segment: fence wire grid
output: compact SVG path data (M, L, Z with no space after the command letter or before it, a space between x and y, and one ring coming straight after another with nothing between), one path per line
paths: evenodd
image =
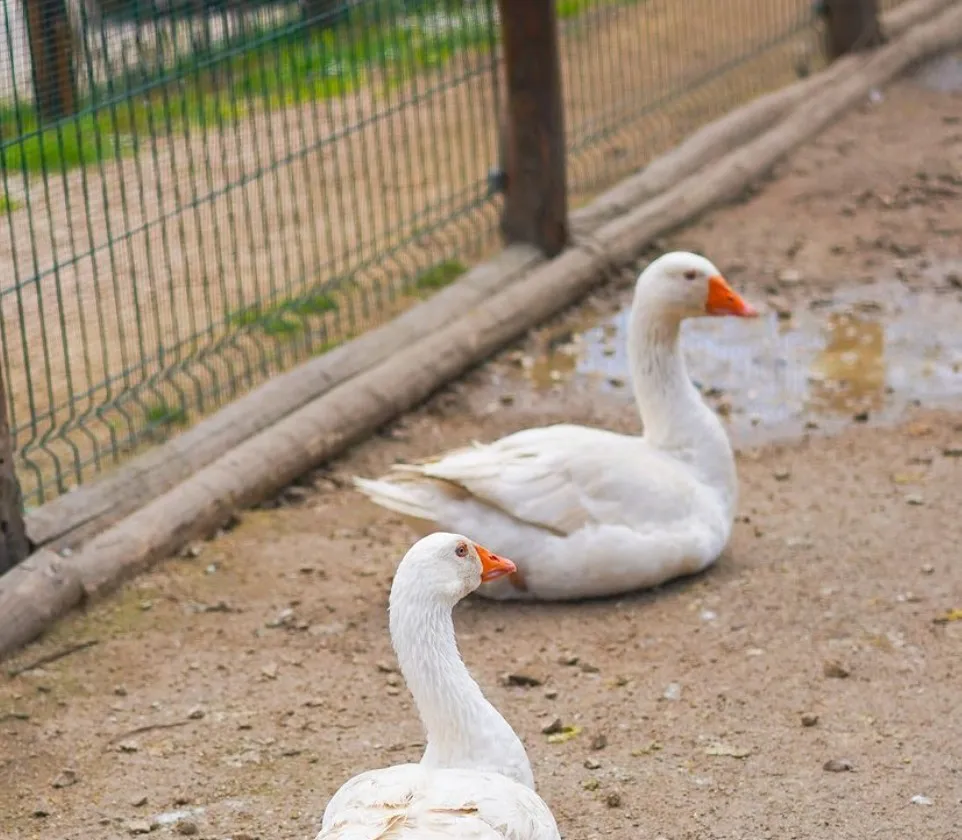
M495 0L57 0L0 0L0 212L0 339L17 468L28 507L42 503L162 439L267 378L389 319L418 299L449 283L498 246L498 144L502 70ZM811 5L798 0L558 0L571 204L577 206L734 106L813 70L819 61Z

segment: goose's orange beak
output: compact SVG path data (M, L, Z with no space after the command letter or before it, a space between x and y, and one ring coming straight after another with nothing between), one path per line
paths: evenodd
M734 291L725 279L719 275L709 277L709 288L706 303L706 313L714 316L731 315L742 317L756 317L759 313L754 307L743 299L738 293Z
M481 561L482 567L481 582L488 582L517 571L517 567L512 561L494 554L478 544L474 544Z

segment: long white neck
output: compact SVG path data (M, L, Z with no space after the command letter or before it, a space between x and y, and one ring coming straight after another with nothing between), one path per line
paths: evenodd
M726 432L717 415L706 405L689 377L680 343L681 321L676 316L664 312L642 292L636 293L632 309L628 341L629 361L635 398L643 423L645 440L656 448L670 452L698 470L704 480L723 494L731 511L737 500L737 475L731 446Z
M464 664L457 647L451 609L426 593L417 580L409 579L403 563L398 568L390 597L390 627L392 640L402 674L413 697L426 734L427 746L421 763L434 767L488 770L502 773L534 789L534 779L524 747L513 729L486 698Z

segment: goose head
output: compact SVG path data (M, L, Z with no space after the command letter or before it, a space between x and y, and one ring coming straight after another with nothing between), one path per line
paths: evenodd
M689 317L730 315L741 317L754 317L758 315L757 310L732 289L719 270L711 261L697 254L686 252L671 252L663 255L648 265L638 278L635 292L636 302L651 314L657 314L679 321Z
M494 554L482 546L458 534L439 532L426 536L413 545L402 560L397 570L396 581L415 580L423 596L437 600L450 608L479 587L481 583L493 580L516 571L516 566L512 561Z

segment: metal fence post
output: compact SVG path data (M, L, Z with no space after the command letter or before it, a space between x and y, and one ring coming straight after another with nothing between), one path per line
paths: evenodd
M832 61L847 53L874 48L882 44L884 40L879 18L878 0L823 0L821 10L826 22L824 46L827 60Z
M66 0L23 0L31 60L33 83L37 110L41 119L53 121L74 114L77 109L76 95L77 91L73 41Z
M24 525L21 490L15 472L11 431L7 412L6 389L3 379L2 368L0 368L0 574L4 573L23 560L30 553Z
M550 257L560 252L568 240L565 144L557 17L554 0L498 0L501 22L507 89L502 145L505 152L506 193L501 223L502 233L509 242L525 242L537 247Z

